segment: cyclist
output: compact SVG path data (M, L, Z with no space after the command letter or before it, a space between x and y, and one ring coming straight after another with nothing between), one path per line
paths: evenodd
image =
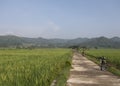
M106 69L106 60L104 56L103 56L101 57L100 58L100 70L102 71Z

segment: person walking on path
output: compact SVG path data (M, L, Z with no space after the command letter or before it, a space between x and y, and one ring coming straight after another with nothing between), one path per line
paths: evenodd
M100 58L100 70L102 71L106 69L106 60L104 56L103 56L101 57Z

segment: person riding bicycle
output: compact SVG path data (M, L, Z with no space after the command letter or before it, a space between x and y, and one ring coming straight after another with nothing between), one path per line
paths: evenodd
M100 58L100 69L101 71L106 69L106 60L104 56L103 56L101 57Z

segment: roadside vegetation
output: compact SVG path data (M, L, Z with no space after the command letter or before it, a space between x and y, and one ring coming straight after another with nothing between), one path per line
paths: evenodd
M50 86L53 80L57 80L57 86L65 86L65 82L67 78L69 73L69 69L71 64L71 60L72 54L70 50L66 49L31 49L33 50L25 49L4 49L0 50L0 86Z
M119 76L120 76L120 49L90 49L86 51L86 54L88 58L92 60L98 64L99 64L99 59L98 58L102 56L104 56L106 58L107 62L107 69L111 72Z

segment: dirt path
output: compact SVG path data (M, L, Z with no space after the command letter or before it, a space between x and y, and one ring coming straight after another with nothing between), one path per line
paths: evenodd
M73 57L72 64L72 69L70 71L70 76L68 80L67 81L67 86L120 86L120 78L119 78L116 76L115 76L109 72L105 71L100 71L99 66L86 58L81 55L82 54L75 53Z

